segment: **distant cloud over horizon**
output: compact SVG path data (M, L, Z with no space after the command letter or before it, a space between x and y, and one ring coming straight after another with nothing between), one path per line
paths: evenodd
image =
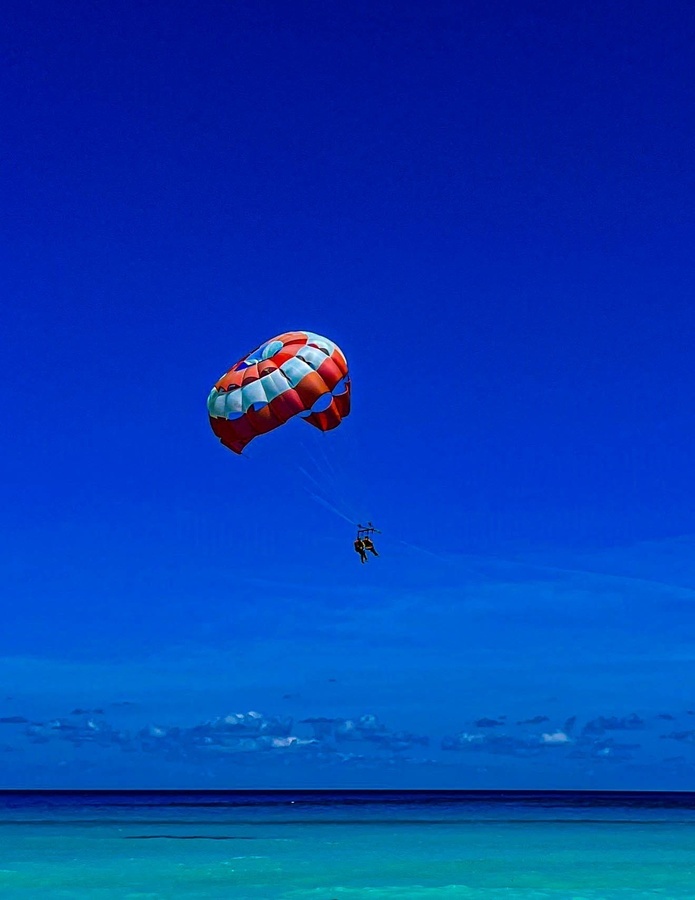
M119 725L100 711L107 707L74 707L69 714L37 722L19 714L0 718L6 734L16 734L14 744L5 743L3 752L51 744L69 746L83 754L90 749L160 758L165 765L186 763L198 767L227 762L250 766L281 760L300 762L311 767L342 765L376 767L387 766L395 762L440 767L444 771L456 756L527 760L533 766L552 760L576 767L600 764L642 764L656 757L656 742L670 740L684 746L695 746L695 729L679 728L659 734L658 722L691 722L686 712L644 716L631 712L625 715L601 714L588 717L582 724L575 715L567 717L542 714L510 721L504 716L474 718L458 731L441 737L402 727L396 728L370 712L352 717L315 715L297 719L288 715L271 715L255 710L218 716L191 723L142 722L142 713L133 706L128 718L142 723L122 726L123 712L118 717ZM687 759L667 755L670 767L690 765ZM628 733L640 734L640 740L626 740L618 735Z
M306 719L296 723L291 717L268 716L256 711L225 715L190 726L150 724L135 730L116 728L104 718L91 715L78 709L69 715L44 722L29 723L22 733L30 744L44 744L58 740L80 748L87 745L160 755L166 759L204 760L211 757L228 758L280 752L319 758L323 761L339 762L366 755L352 748L361 744L371 748L383 759L402 758L402 751L429 744L429 737L387 727L375 715L365 714L354 719L319 717Z
M639 730L645 728L645 721L635 713L624 717L608 716L610 717L600 716L586 723L583 728L583 733L588 734L602 734L608 731Z

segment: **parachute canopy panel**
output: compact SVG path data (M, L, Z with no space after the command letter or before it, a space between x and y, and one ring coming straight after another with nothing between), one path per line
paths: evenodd
M346 358L334 342L311 332L297 331L282 334L264 343L232 366L214 385L207 403L212 430L224 445L239 454L251 440L284 424L296 415L323 431L335 428L350 413L350 380Z

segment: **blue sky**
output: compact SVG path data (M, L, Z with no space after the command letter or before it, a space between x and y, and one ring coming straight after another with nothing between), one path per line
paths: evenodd
M676 788L692 781L695 739L693 668L693 327L694 16L689 4L567 5L544 3L377 3L281 3L10 4L5 14L2 151L3 389L0 500L3 627L0 631L0 743L3 787L187 787L360 786ZM219 373L261 342L289 329L309 329L335 340L349 358L354 411L339 429L324 435L298 421L253 443L243 460L224 450L209 429L204 401ZM380 557L361 567L351 547L354 517L378 523Z

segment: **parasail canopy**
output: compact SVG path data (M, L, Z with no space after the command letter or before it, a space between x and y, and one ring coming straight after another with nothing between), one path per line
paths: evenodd
M297 415L324 432L337 427L350 412L350 381L346 358L334 342L312 332L296 331L282 334L264 343L232 366L215 384L208 398L207 406L212 430L224 445L239 455L251 440L284 424Z

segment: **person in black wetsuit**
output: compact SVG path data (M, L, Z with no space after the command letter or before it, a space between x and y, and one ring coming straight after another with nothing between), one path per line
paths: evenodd
M358 537L354 542L354 547L355 551L359 554L361 559L361 563L366 563L367 559L364 540Z
M375 556L379 556L369 535L365 535L362 539L362 541L365 551L369 551Z

